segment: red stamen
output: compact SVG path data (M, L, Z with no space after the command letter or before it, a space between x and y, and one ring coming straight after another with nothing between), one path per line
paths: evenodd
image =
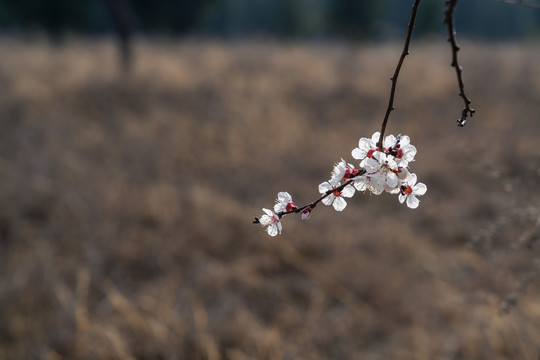
M287 212L291 211L296 208L296 204L295 206L294 202L291 202L286 205L286 210Z
M411 186L407 185L402 185L400 190L403 195L408 195L412 194L413 190Z

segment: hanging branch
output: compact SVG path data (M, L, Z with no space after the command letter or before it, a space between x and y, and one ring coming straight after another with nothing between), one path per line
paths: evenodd
M402 65L406 56L409 55L409 46L415 21L418 8L420 0L415 0L411 14L411 16L408 27L408 30L403 50L394 73L390 79L392 83L388 106L385 115L382 125L379 139L376 145L381 152L383 149L383 145L382 143L384 136L388 119L391 111L395 109L393 104L397 81Z
M371 194L378 195L384 192L398 195L399 203L406 203L409 208L414 209L418 207L420 201L417 197L425 194L427 190L426 185L417 181L417 175L409 171L409 163L413 162L417 150L410 142L410 138L405 135L394 136L390 135L385 137L384 134L390 113L394 108L394 99L398 77L405 58L409 53L409 46L420 0L414 0L406 38L403 50L394 73L391 79L392 83L387 110L383 121L381 133L377 132L370 138L360 138L358 147L352 150L351 156L360 161L360 169L342 160L335 164L330 180L319 184L320 197L312 202L300 207L296 207L289 192L279 192L273 211L263 207L264 214L254 219L253 223L260 224L265 227L269 235L275 236L281 232L282 228L281 219L288 214L300 213L303 220L308 219L316 206L321 202L326 205L332 205L336 211L343 211L347 204L344 198L351 198L356 191L363 192L369 191Z
M450 42L452 51L452 61L451 66L455 68L459 87L459 96L463 99L465 106L461 113L461 118L457 120L458 126L462 127L465 126L466 122L468 116L474 116L475 110L470 107L471 101L465 94L464 90L464 86L462 78L462 67L459 65L457 53L460 49L456 42L455 35L456 35L454 23L454 12L458 0L446 0L445 2L446 8L443 23L447 25L448 36L448 41Z

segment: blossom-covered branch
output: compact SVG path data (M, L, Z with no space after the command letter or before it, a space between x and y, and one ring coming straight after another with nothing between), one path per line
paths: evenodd
M264 214L252 221L266 227L269 235L274 236L282 232L282 225L281 221L284 216L294 213L301 213L303 221L308 219L319 202L332 207L337 211L343 211L347 205L345 198L350 198L358 191L364 192L368 191L372 194L379 195L384 192L398 195L399 203L406 203L409 208L416 208L419 204L418 196L424 195L428 188L422 183L417 183L417 176L409 171L409 164L414 161L417 150L410 142L410 138L406 136L396 136L390 135L383 139L382 151L376 144L381 134L377 132L370 138L360 138L358 147L352 150L351 156L360 161L358 168L342 159L339 163L335 165L329 180L319 184L318 189L321 195L317 200L298 208L293 201L292 196L287 192L279 192L273 210L263 208Z
M417 197L425 194L427 190L426 185L417 182L417 176L409 171L409 164L414 161L417 150L410 142L410 137L400 135L396 137L392 135L384 136L389 115L394 108L393 104L398 76L405 58L409 53L409 46L420 0L414 0L410 21L403 51L391 80L392 84L387 110L382 125L381 132L375 132L371 138L364 137L359 140L358 147L352 150L351 156L360 161L358 168L342 159L339 163L335 164L331 177L328 181L319 184L318 189L321 195L317 200L298 208L293 201L292 196L287 192L279 192L273 210L263 207L264 214L254 219L253 223L260 224L265 227L269 235L274 236L282 232L282 218L293 213L301 213L303 221L308 219L319 202L332 207L337 211L343 211L347 205L345 198L351 198L356 191L367 192L376 195L386 192L398 195L399 203L406 203L408 207L413 209L418 207L419 201Z
M460 49L456 42L455 35L456 35L454 23L454 12L458 0L446 0L445 3L446 7L444 19L444 24L446 24L449 37L448 40L450 42L452 51L452 61L451 66L455 68L459 87L459 96L463 99L465 106L461 114L461 118L457 120L458 126L462 127L465 126L466 122L468 116L474 116L475 110L470 107L472 101L465 95L462 77L462 68L459 64L457 54Z

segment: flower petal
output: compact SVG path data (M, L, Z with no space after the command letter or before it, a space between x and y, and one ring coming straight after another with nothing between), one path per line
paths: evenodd
M331 190L333 188L331 184L328 182L324 182L320 184L318 188L320 193L322 194L329 190Z
M291 202L292 202L292 196L287 192L279 192L277 197L278 201L282 203L287 204Z
M364 151L358 148L356 148L352 150L352 154L351 152L353 158L358 159L360 160L365 158L367 153Z
M367 188L368 182L367 184L367 179L365 176L361 176L361 177L354 181L354 187L359 191L365 191Z
M386 181L387 184L389 188L393 188L392 189L396 187L398 182L398 179L396 174L392 172L387 172Z
M322 203L326 205L331 205L334 201L334 200L336 197L332 194L330 194L330 195L323 199L322 198Z
M383 147L386 148L388 148L393 147L396 143L396 139L394 135L389 135L384 139L383 143Z
M276 224L272 224L268 226L267 231L270 236L276 236L278 233L278 226L277 228Z
M414 195L423 195L425 194L427 190L427 186L426 185L422 183L418 183L413 187L413 191Z
M341 195L344 197L350 198L354 195L355 191L355 189L352 185L348 185L341 191Z
M332 205L336 211L342 211L347 205L346 201L341 197L336 197Z
M402 135L400 138L400 147L403 149L410 144L410 137L406 135Z
M417 208L419 204L419 200L413 195L409 195L407 198L407 206L412 209L413 209Z

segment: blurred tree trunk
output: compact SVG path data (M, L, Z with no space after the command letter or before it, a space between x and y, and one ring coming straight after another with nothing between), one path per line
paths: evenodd
M128 0L105 0L112 19L118 42L118 48L120 64L122 70L125 74L129 74L133 67L133 47L132 43L133 29L133 20L134 18L128 3Z

